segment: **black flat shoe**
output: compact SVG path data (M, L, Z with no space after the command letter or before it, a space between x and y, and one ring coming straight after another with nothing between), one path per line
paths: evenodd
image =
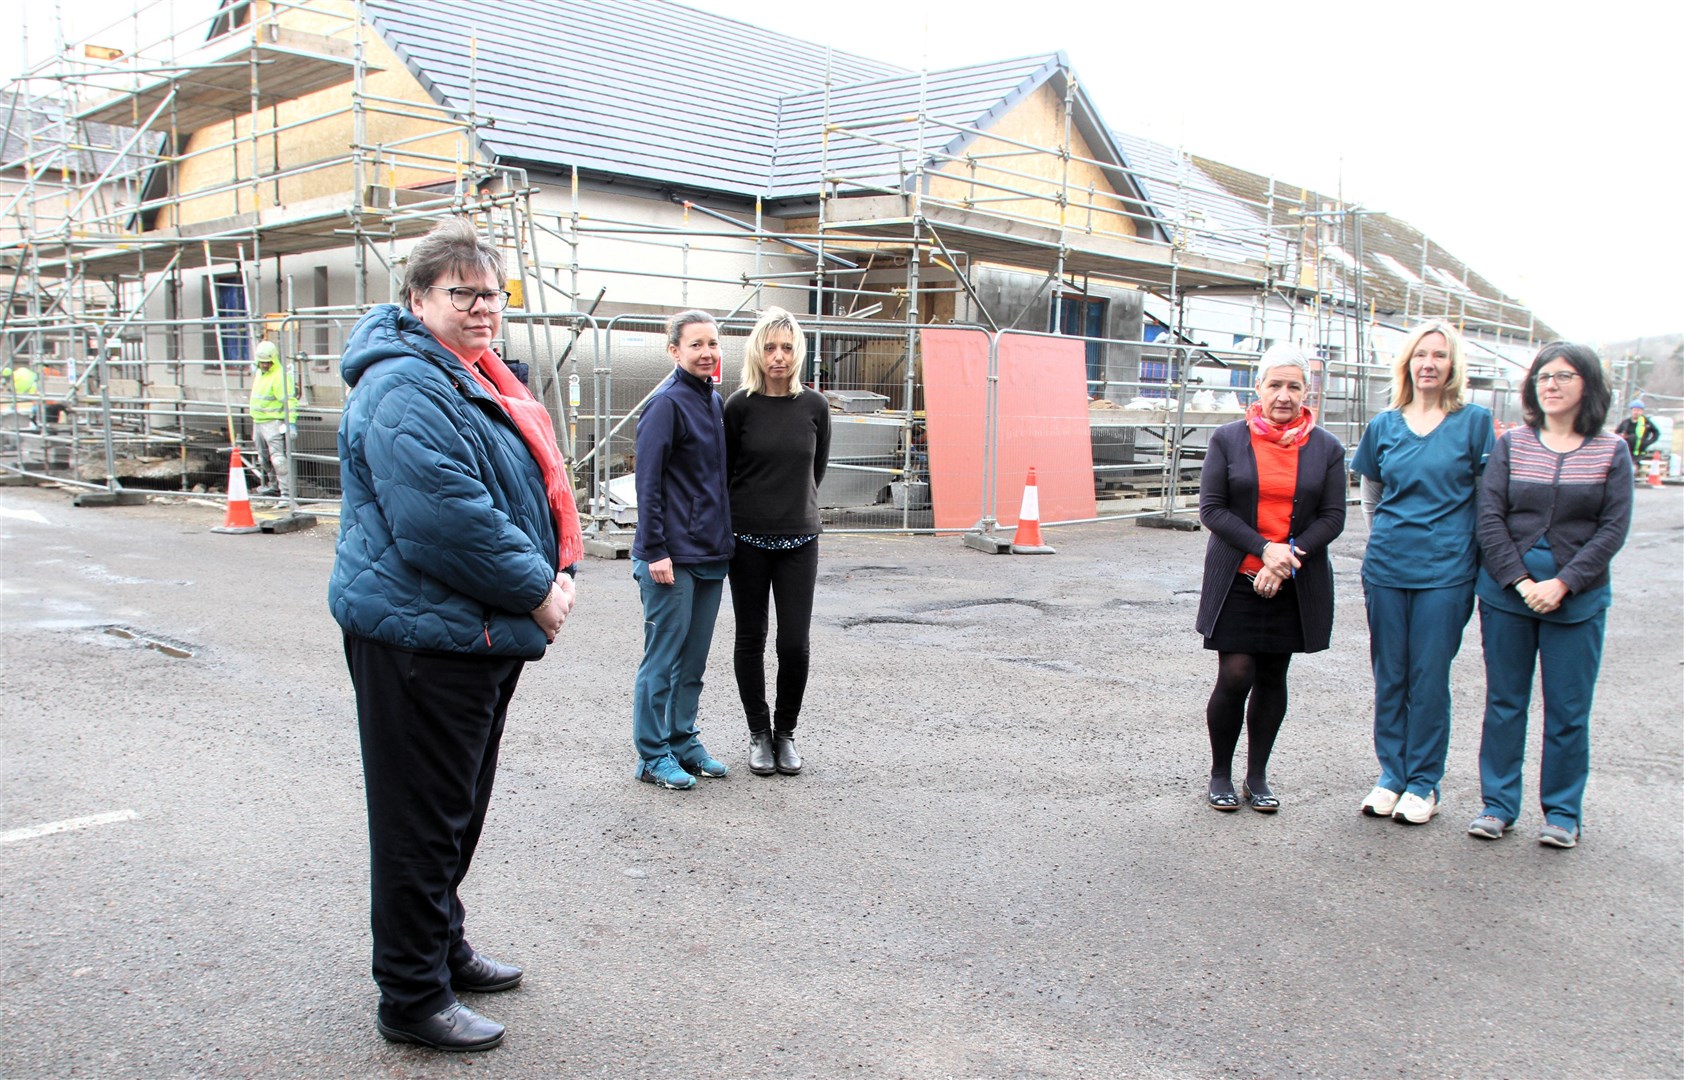
M482 953L475 952L471 960L462 968L452 973L451 983L452 989L461 992L490 993L511 989L519 985L523 977L523 970L516 966L502 963Z
M377 1030L389 1041L414 1043L447 1052L470 1052L488 1050L498 1045L504 1037L505 1029L503 1025L479 1015L460 1002L455 1002L443 1010L421 1020L407 1023L390 1022L377 1018Z
M1281 804L1278 798L1264 786L1262 791L1253 792L1248 783L1242 782L1240 791L1247 804L1256 811L1262 813L1276 813L1280 808Z
M1240 805L1240 800L1231 787L1225 791L1220 791L1215 788L1215 783L1213 779L1207 787L1207 797L1209 805L1214 809L1225 812L1236 811Z
M782 775L795 775L800 773L802 766L802 759L795 750L793 734L774 734L773 741L776 771Z
M758 776L768 776L776 773L776 764L773 747L773 739L771 731L751 732L750 737L749 768L751 773Z

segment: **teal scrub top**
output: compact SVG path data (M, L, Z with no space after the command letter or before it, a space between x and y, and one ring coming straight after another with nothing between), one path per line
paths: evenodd
M1427 436L1415 435L1397 409L1378 414L1365 430L1351 465L1352 472L1381 482L1383 490L1373 518L1362 568L1364 585L1417 589L1462 585L1473 580L1479 564L1475 532L1479 479L1495 441L1491 413L1481 406L1469 404L1449 415Z

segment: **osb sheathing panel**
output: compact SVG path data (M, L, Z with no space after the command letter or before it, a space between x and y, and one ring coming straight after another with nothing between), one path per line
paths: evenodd
M165 227L218 219L264 207L289 205L320 197L353 192L353 167L349 161L355 121L349 110L354 89L350 83L292 100L257 116L257 172L266 173L341 159L282 179L252 182L251 116L202 129L189 137L178 172L181 200L161 215L157 224ZM419 154L466 162L471 154L465 132L443 130L447 121L425 90L371 28L364 28L364 56L372 71L364 81L368 95L413 102L434 119L400 117L370 110L365 112L365 144L376 146L414 139L390 152L365 158L364 182L400 188L452 178L454 166L416 160ZM341 0L304 9L288 8L273 16L289 28L347 39L353 33L354 3ZM226 184L235 177L248 179L235 190L195 198L189 193ZM260 0L254 12L259 20L272 16L270 3ZM311 118L323 119L274 134L273 129ZM237 137L236 146L203 152Z
M1069 194L1063 225L1069 229L1104 235L1137 236L1135 222L1124 212L1127 204L1118 199L1120 180L1086 161L1069 161L1066 181L1066 163L1050 150L1031 151L1003 142L1001 138L1050 149L1065 142L1064 100L1048 82L990 126L989 131L1000 138L978 137L964 151L969 155L1009 154L971 163L959 162L945 163L929 181L930 197L959 204L974 199L979 210L1059 223L1057 195L1066 183ZM1092 148L1072 125L1069 151L1077 158L1095 158ZM1031 193L1024 198L1012 198L1012 191Z

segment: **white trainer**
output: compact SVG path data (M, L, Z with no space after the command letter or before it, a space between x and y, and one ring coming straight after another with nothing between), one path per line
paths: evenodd
M1377 785L1369 794L1362 804L1361 813L1366 816L1377 817L1388 817L1392 815L1399 800L1399 793Z
M1426 824L1437 813L1437 796L1431 793L1425 798L1411 793L1405 793L1399 798L1392 816L1393 820L1400 823L1414 825Z

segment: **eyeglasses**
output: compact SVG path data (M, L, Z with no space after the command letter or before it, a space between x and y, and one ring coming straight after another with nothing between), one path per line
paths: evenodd
M505 290L487 291L478 291L463 287L451 287L427 286L426 289L448 292L453 308L464 313L472 310L476 301L484 303L491 312L499 312L505 309L511 297L511 293Z
M1563 387L1571 385L1574 381L1580 378L1579 373L1572 371L1562 371L1551 373L1541 373L1534 377L1535 385L1544 386L1554 383Z

